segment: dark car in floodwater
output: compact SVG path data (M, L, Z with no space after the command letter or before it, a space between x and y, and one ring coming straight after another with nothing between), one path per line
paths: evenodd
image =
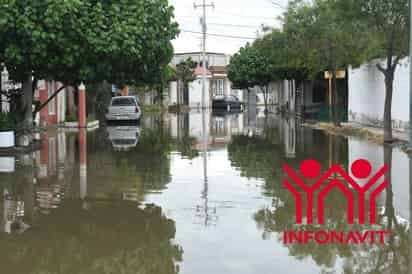
M218 98L214 98L212 104L213 110L218 110L235 111L239 111L243 110L243 103L235 96L231 95L231 96L220 97Z

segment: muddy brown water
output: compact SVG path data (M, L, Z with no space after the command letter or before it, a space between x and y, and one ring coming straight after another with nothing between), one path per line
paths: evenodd
M368 143L359 139L330 136L320 131L302 127L299 120L272 116L265 119L261 114L256 117L245 114L204 114L194 111L187 114L146 115L139 125L117 124L102 127L94 132L66 132L62 130L49 130L43 134L41 150L31 154L14 157L0 157L0 273L146 273L160 274L179 273L194 274L301 273L412 273L409 255L412 246L409 226L410 216L410 193L409 158L403 152ZM389 166L389 186L377 199L378 224L350 227L346 221L346 201L339 191L332 191L325 201L325 225L295 225L295 200L281 182L286 177L281 167L286 164L298 172L300 164L307 159L315 159L321 163L323 173L333 162L348 170L352 162L360 158L370 160L374 173L386 162ZM393 231L383 244L283 244L283 230L322 230L380 229Z

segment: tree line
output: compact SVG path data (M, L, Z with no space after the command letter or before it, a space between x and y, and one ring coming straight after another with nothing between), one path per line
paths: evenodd
M385 83L384 126L384 142L392 142L392 118L391 114L392 104L393 87L395 72L401 60L408 54L409 28L410 23L409 8L409 0L317 0L311 1L295 0L290 2L282 17L282 26L278 29L273 29L267 34L242 48L232 57L228 70L229 77L235 87L248 90L257 86L261 88L264 95L266 109L267 107L268 86L270 82L285 79L300 82L314 78L322 72L327 71L331 72L333 96L332 118L336 126L340 126L340 118L337 110L340 105L337 86L337 71L346 70L349 66L358 67L363 63L374 60L379 60L376 65L378 70L384 75Z
M22 83L22 89L13 98L14 112L19 115L18 121L24 121L24 125L30 127L33 120L33 95L39 79L60 81L64 87L77 86L82 82L89 84L100 83L104 81L121 86L139 84L153 84L164 78L173 54L172 40L178 35L178 26L174 19L174 10L167 0L71 0L60 1L54 0L0 0L0 61L9 69L11 81ZM39 111L38 107L34 112Z

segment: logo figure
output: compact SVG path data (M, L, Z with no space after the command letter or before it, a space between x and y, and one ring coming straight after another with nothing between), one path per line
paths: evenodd
M355 198L353 191L357 193L358 207L358 218L359 224L365 224L365 206L367 193L384 175L388 168L386 164L375 174L371 177L372 171L372 167L369 161L360 158L351 165L351 170L355 180L338 164L333 164L325 173L321 175L321 166L318 161L312 160L305 160L300 166L300 174L295 173L287 164L283 168L286 173L306 195L307 204L306 209L307 224L313 224L313 204L315 192L319 191L317 198L317 220L318 224L324 224L324 201L327 195L335 188L339 189L346 198L348 206L347 211L347 219L349 224L354 224ZM384 181L375 188L369 195L369 220L371 224L376 224L376 197L388 186L388 180L384 178ZM296 201L296 224L302 224L303 198L303 193L298 191L286 178L283 182L287 189L291 192ZM355 179L366 179L369 178L366 184L362 186L357 183ZM314 184L308 185L305 181L306 180ZM338 175L338 177L331 175Z

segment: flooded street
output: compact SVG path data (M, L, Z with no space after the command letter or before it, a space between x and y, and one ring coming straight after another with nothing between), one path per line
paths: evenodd
M0 201L0 262L2 273L149 273L158 274L181 273L185 274L316 273L412 273L409 254L412 247L409 224L410 220L410 192L409 158L404 152L369 143L353 137L347 138L328 135L320 131L305 127L297 119L271 116L265 119L263 115L205 113L194 111L186 114L145 115L139 125L109 125L92 132L69 132L59 129L52 129L42 134L42 149L32 154L13 157L0 157L0 191L3 195ZM384 244L283 244L283 230L299 227L295 222L295 199L281 182L286 176L282 168L285 163L297 171L302 161L313 158L319 161L323 171L336 162L346 169L358 158L369 159L376 173L386 162L389 166L389 186L377 199L377 223L367 227L392 231ZM353 230L346 222L346 200L336 189L325 200L325 222L321 229ZM308 229L315 227L309 224L300 226Z

